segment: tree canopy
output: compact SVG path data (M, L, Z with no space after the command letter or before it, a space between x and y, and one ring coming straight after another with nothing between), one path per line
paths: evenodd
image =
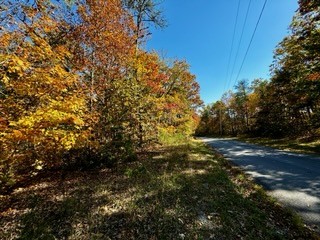
M135 159L136 152L158 142L163 133L191 135L197 123L196 110L202 103L199 96L199 86L194 75L190 73L189 66L185 61L161 59L157 53L146 51L138 44L138 40L147 39L141 33L150 21L163 28L165 22L158 8L157 2L151 1L92 0L56 1L13 1L1 2L0 28L0 180L2 185L11 184L22 176L30 176L47 169L66 166L78 166L87 167Z

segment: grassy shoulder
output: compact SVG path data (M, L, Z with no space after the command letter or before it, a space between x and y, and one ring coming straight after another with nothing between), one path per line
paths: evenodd
M239 140L261 145L268 146L279 149L301 153L312 154L320 155L320 138L305 138L291 139L287 138L279 139L261 138L239 137Z
M211 149L199 141L190 141L185 145L177 144L160 148L140 155L139 161L119 165L112 169L100 169L83 172L57 173L23 188L17 189L9 195L1 196L0 239L158 239L318 239L313 233L303 226L298 217L283 208L267 196L261 188L255 184L237 168L233 167L225 160Z

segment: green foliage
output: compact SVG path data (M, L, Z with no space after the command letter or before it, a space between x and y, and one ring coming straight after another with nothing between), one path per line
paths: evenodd
M125 175L129 178L136 178L144 176L147 174L147 170L145 166L144 165L140 165L134 168L127 168L125 171Z
M177 132L172 128L160 128L159 131L159 142L164 145L170 146L171 145L179 145L184 143L188 140L190 136L185 134L181 132Z

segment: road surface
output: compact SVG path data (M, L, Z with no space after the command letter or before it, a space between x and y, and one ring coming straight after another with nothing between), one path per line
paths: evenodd
M227 158L244 169L245 172L249 174L268 191L270 195L276 198L285 205L295 210L305 221L309 225L315 227L316 231L320 231L320 157L311 156L302 154L292 153L258 145L240 142L232 139L218 138L200 138L205 142L213 147Z

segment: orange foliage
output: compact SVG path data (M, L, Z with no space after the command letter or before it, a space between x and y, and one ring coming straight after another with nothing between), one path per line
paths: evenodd
M134 22L133 15L123 8L121 0L89 0L84 2L70 2L71 6L67 7L65 1L37 1L33 3L22 1L15 4L4 3L8 16L4 22L7 27L0 30L0 182L5 182L16 173L23 173L33 174L42 169L60 166L69 160L64 156L75 154L76 158L85 161L118 161L124 157L133 157L137 148L157 139L158 128L165 128L184 133L191 133L198 119L194 112L201 103L199 96L199 86L195 80L195 76L189 72L189 66L183 61L176 61L171 64L166 63L155 53L146 53L137 47L137 27ZM80 156L80 149L87 158Z

